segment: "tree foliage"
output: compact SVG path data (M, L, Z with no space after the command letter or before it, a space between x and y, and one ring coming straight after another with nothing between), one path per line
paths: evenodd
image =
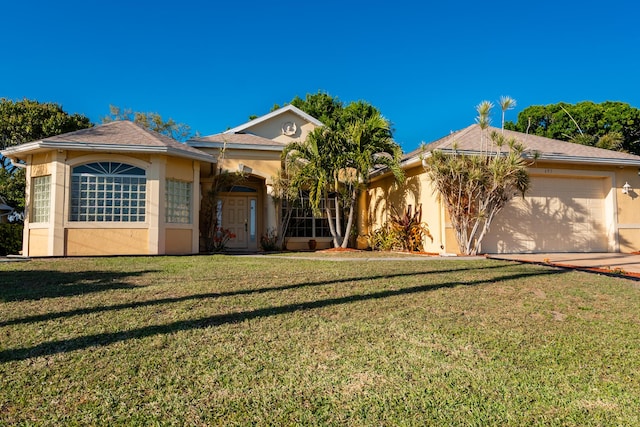
M53 103L41 103L37 101L25 99L18 101L1 98L0 103L0 149L5 149L12 146L35 141L52 136L94 126L87 117L79 114L67 114L60 105ZM16 168L9 159L0 156L0 193L9 205L19 212L25 209L25 169Z
M102 119L103 123L106 123L118 120L128 120L138 124L147 129L163 134L179 141L184 141L188 139L192 136L191 128L186 124L176 122L171 118L164 120L159 113L151 112L134 112L130 109L123 109L117 106L109 105L110 114Z
M25 169L20 168L10 171L4 168L0 168L0 193L8 205L10 206L19 212L24 212L25 206Z
M494 130L482 137L488 139L483 152L479 154L465 154L456 152L448 153L438 150L423 153L426 165L426 170L436 189L446 206L456 237L461 252L468 255L477 254L493 220L511 198L520 193L523 197L529 186L529 177L526 163L522 156L524 148L515 138L507 138L501 133ZM484 103L478 106L478 115L490 114ZM480 128L483 134L490 131ZM479 117L479 123L487 118Z
M334 129L340 127L343 120L344 105L337 97L333 97L327 93L319 91L315 94L307 94L304 99L297 96L291 101L291 104L322 122L326 126Z
M308 190L312 209L316 215L327 215L334 247L346 247L355 219L355 211L358 193L367 182L371 171L378 167L387 167L392 171L398 180L402 180L404 176L399 164L401 155L401 150L398 144L393 141L391 125L374 106L362 101L351 103L345 107L337 98L333 98L327 93L308 94L304 100L297 97L292 101L294 105L323 122L325 126L317 128L309 134L306 141L290 143L283 152L283 158L293 187ZM336 204L335 217L330 208L332 200ZM320 212L320 205L324 199L324 212ZM343 229L343 215L347 216L345 227Z
M9 147L33 141L68 132L91 127L91 122L87 117L79 114L67 114L60 105L53 103L41 103L37 101L25 99L18 101L0 98L0 149L5 149ZM10 170L14 169L8 159L2 158L2 168Z
M505 128L555 139L574 142L609 149L625 151L635 154L640 154L640 110L622 102L607 101L599 104L589 101L574 104L560 103L541 106L530 106L521 111L516 122L506 122Z

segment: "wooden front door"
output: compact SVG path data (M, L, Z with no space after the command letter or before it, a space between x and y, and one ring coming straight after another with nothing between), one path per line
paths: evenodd
M252 250L257 249L256 232L256 225L257 221L256 214L257 201L256 197L248 196L231 196L223 198L223 202L221 223L223 228L227 229L236 236L228 241L227 247L231 249L247 249Z

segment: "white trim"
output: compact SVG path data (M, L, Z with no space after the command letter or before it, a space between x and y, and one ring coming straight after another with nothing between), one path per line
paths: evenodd
M214 163L218 161L212 156L203 152L202 154L189 152L189 151L167 146L151 146L112 144L80 143L76 142L59 142L37 141L10 148L1 152L2 155L11 159L16 158L21 154L46 150L70 150L83 151L129 153L140 153L163 154Z
M543 161L569 163L574 163L600 165L633 166L640 167L640 158L636 159L630 158L606 158L598 157L576 156L564 154L547 154L538 152L538 158L531 155L538 150L530 150L524 152L523 158L534 161ZM436 148L434 149L448 154L453 153L464 155L482 155L484 154L476 150L468 150L445 148ZM404 160L401 164L403 165L413 163L421 157L419 156L414 156ZM423 157L429 157L431 153L425 152Z
M240 150L272 151L281 152L285 147L285 145L280 143L275 143L271 145L249 144L235 143L211 142L189 142L189 146L196 148L223 148L226 146L227 149Z
M223 133L227 134L240 132L266 121L274 117L278 116L287 112L291 112L299 116L305 120L317 126L324 126L323 123L296 107L290 104L287 105L276 110L233 128L225 131Z

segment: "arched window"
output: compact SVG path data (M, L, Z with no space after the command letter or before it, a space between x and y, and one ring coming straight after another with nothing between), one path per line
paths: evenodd
M77 166L72 169L71 180L71 194L70 221L89 222L144 222L146 211L146 173L144 169L123 163L117 162L96 162Z

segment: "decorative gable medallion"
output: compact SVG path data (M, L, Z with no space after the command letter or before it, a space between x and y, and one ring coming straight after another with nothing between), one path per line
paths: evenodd
M287 136L291 136L295 135L297 131L297 127L295 123L296 122L285 122L282 126L282 134Z

